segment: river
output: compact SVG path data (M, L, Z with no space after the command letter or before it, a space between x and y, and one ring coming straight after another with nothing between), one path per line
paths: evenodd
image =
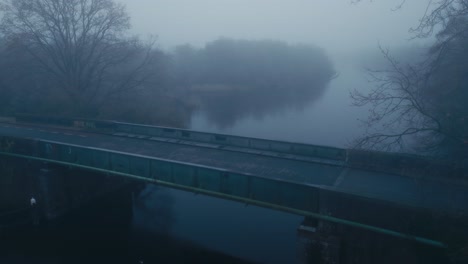
M242 263L231 259L231 256L258 263L296 263L298 250L297 239L297 228L304 217L258 207L165 188L148 185L139 195L133 198L131 214L118 215L122 208L116 205L110 207L106 203L105 208L112 210L99 217L102 221L93 221L84 226L84 219L97 215L103 207L92 208L69 216L51 230L41 230L42 236L35 235L36 231L18 236L21 241L8 247L9 253L1 252L0 259L3 263L30 263L34 264L53 263L134 263ZM194 130L332 146L344 147L363 132L356 119L365 117L365 110L351 107L349 92L353 89L368 89L369 85L362 72L353 65L344 64L336 69L340 73L317 98L299 107L287 107L259 116L242 115L241 119L233 120L229 126L212 123L203 111L197 112L193 116L190 128ZM116 218L129 219L117 224L110 220ZM104 232L110 225L115 228ZM160 252L172 252L162 256Z
M303 218L298 216L228 201L176 191L170 191L175 201L173 208L177 219L173 227L174 233L178 236L228 254L263 263L294 263L297 259L297 241L296 230ZM253 115L234 121L232 126L211 122L203 111L196 112L193 117L190 128L194 130L244 136L340 147L346 147L364 131L357 119L366 117L367 110L351 106L352 102L350 93L353 89L366 90L372 86L367 80L365 74L359 67L350 63L344 63L337 66L338 77L331 82L321 97L300 108L293 107L285 108L272 114L268 114L260 118Z
M221 126L209 120L205 112L199 111L193 115L190 128L194 130L244 136L313 144L341 147L349 146L353 139L363 134L364 129L358 119L366 119L367 109L352 106L352 100L349 93L355 89L362 91L369 90L373 84L368 82L365 71L357 65L350 62L344 62L336 66L338 77L331 81L323 94L313 100L303 107L299 108L293 107L285 108L259 118L252 115L240 120L236 120L232 126ZM240 110L243 105L239 105Z
M148 187L146 191L157 197L158 193L164 193L166 197L171 197L174 220L171 226L171 234L176 237L194 242L208 248L255 262L266 263L295 263L297 259L297 228L304 217L243 204L180 191L166 189L158 190L153 187ZM245 136L340 147L347 147L352 140L362 134L364 130L358 120L366 117L367 110L351 106L352 102L349 94L353 89L366 90L370 89L372 84L367 81L365 73L362 69L354 64L345 62L338 65L336 69L339 74L326 88L323 94L301 107L285 107L260 117L254 113L237 120L229 120L232 125L226 127L226 122L216 123L211 121L203 111L196 112L193 116L190 128L194 130ZM137 212L135 217L137 225L147 228L152 226L143 220L149 217ZM159 199L148 199L153 203L153 208Z

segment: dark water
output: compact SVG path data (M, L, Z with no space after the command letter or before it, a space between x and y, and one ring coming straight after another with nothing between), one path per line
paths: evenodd
M126 190L98 200L59 219L48 223L43 223L39 226L26 226L0 234L0 263L4 264L16 263L20 264L71 263L133 263L137 264L144 263L250 263L224 254L172 235L169 226L165 226L163 222L171 218L171 211L159 211L151 207L151 213L160 212L160 216L154 215L145 219L146 223L135 219L137 215L148 213L141 206L142 199L148 198L138 196L132 200L132 193ZM163 206L171 209L172 205L169 204ZM157 230L162 227L168 230ZM155 218L156 222L150 221Z
M150 185L142 193L143 200L136 207L133 225L157 232L165 230L172 236L179 239L191 241L203 247L209 248L226 254L261 263L296 263L298 246L297 241L297 228L303 219L303 217L263 208L201 195L164 188L157 187ZM156 221L158 215L163 217Z
M49 223L43 223L39 226L25 226L7 233L0 233L0 263L10 264L113 263L121 264L136 263L298 263L300 245L297 228L302 221L302 217L243 204L165 188L152 185L148 185L135 195L128 189L94 201L90 204ZM339 253L347 263L373 263L369 259L377 260L381 263L466 263L464 262L449 262L444 251L399 239L383 237L372 240L373 234L359 230L351 230L343 235L343 252ZM345 243L352 243L360 246L348 248Z

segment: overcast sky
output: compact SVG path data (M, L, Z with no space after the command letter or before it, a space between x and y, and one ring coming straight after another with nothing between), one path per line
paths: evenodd
M248 39L276 39L283 40L293 43L312 43L323 47L332 52L342 50L346 47L361 48L375 47L379 41L388 45L396 45L407 42L410 36L408 32L409 27L416 25L424 10L426 0L408 1L403 9L394 12L390 11L400 1L365 1L357 5L350 4L350 0L119 0L125 4L132 18L133 32L144 35L151 34L158 36L158 40L161 47L165 48L184 43L191 43L198 46L222 36L226 37Z

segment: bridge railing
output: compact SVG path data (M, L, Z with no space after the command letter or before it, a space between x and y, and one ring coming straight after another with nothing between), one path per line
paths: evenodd
M54 116L40 116L21 114L15 116L16 122L25 123L38 124L50 126L71 127L83 129L93 130L101 132L113 132L114 126L114 121L98 120L78 118L70 118Z
M393 153L374 151L350 149L348 152L348 156L347 165L350 167L374 171L379 171L417 178L433 178L440 180L457 181L461 184L468 185L468 163L461 161L453 161L435 158L436 157L421 156L402 153Z
M278 152L286 154L306 156L316 158L328 159L342 161L346 161L346 150L339 148L281 141L254 138L213 133L188 130L184 129L145 125L121 122L85 119L74 119L59 117L49 117L26 115L17 115L15 119L19 122L36 123L48 125L66 126L98 131L102 132L125 133L142 135L152 137L162 137L180 140L194 141L204 143L235 147L255 149L257 150Z
M221 134L195 131L183 129L102 120L82 119L78 118L74 119L59 117L50 117L27 115L17 115L15 119L19 122L34 123L71 127L104 133L120 133L135 134L150 137L158 137L169 138L184 141L191 141L222 146L236 147L281 153L287 155L299 155L313 158L326 159L342 162L342 166L378 171L413 177L432 177L448 179L453 178L468 179L468 162L453 162L421 156L398 153L391 153L375 151L346 149L331 147L254 138Z
M226 146L240 147L265 151L272 151L287 154L342 161L342 166L389 173L412 177L443 178L447 179L460 178L468 179L468 164L459 162L452 162L429 157L402 153L391 153L387 152L339 148L271 140L228 135L202 132L180 129L160 127L118 122L114 122L114 131L125 133L178 139L179 140L190 140Z
M182 140L189 140L206 143L227 146L255 149L259 150L279 152L287 154L307 156L328 159L345 161L346 157L346 150L338 148L322 146L271 140L221 134L195 131L173 128L150 126L135 124L118 122L114 122L115 125L114 130L118 132L145 135L156 137L161 137L172 138Z

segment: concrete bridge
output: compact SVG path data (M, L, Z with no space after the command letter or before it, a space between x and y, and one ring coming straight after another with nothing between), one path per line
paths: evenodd
M83 169L157 184L284 211L305 216L309 225L303 230L314 229L322 222L337 224L401 238L437 247L447 247L441 225L453 227L468 216L468 169L465 164L459 164L412 155L362 151L209 133L180 129L107 121L29 116L24 115L4 119L0 124L0 155Z

